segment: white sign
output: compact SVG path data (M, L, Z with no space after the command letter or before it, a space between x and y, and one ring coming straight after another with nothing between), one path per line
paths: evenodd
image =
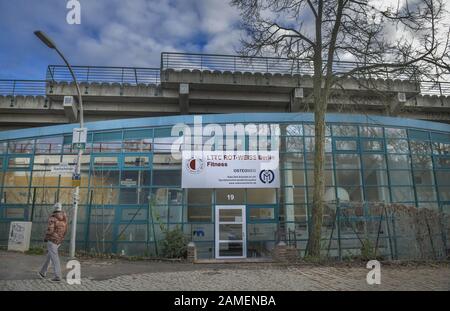
M121 180L120 184L123 186L131 187L132 186L136 186L137 182L135 180L129 179L124 179L126 180Z
M74 128L73 131L72 144L83 143L85 144L87 141L87 128Z
M279 151L206 151L200 152L182 151L182 188L280 188L279 171Z
M30 222L11 222L9 235L8 242L8 250L13 251L19 251L24 252L29 249L32 223Z
M73 165L65 164L59 164L61 165L51 167L51 173L55 175L72 175L74 172L74 167Z

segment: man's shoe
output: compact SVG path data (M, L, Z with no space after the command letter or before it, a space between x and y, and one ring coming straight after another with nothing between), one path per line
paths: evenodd
M50 280L53 282L61 282L61 279L56 277Z
M42 279L45 279L46 275L45 275L40 272L38 272L38 276Z

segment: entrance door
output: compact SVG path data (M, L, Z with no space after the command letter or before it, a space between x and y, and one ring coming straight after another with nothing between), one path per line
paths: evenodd
M215 216L215 257L219 259L230 258L246 258L247 254L246 241L246 222L245 205L216 205Z

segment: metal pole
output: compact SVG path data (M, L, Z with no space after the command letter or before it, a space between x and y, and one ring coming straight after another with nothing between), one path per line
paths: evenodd
M336 202L337 224L338 243L338 257L340 262L342 260L342 256L341 237L341 222L340 205L340 201L338 197L336 200Z
M80 187L77 185L73 193L73 212L72 223L70 244L69 255L70 258L75 258L76 241L77 219L79 200ZM61 52L55 47L56 51L64 61L70 72L74 81L78 95L79 111L80 128L83 128L84 124L83 108L82 97L78 82L72 68L67 60ZM80 148L78 151L76 162L75 172L77 176L80 176L81 170L81 161L83 150Z

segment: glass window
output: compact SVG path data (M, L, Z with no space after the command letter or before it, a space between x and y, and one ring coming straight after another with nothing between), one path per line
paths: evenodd
M212 222L212 207L210 206L202 206L188 205L187 214L188 222Z
M306 156L306 165L308 169L313 169L314 167L315 154L313 153L307 153ZM328 169L332 169L333 167L333 160L332 155L331 153L327 153L326 155L325 153L325 168Z
M287 187L285 188L281 188L281 201L288 204L297 203L305 203L307 202L306 197L306 193L305 188L301 187L302 188L291 188Z
M141 224L137 225L137 224L124 224L119 226L119 235L117 238L118 241L130 241L128 242L137 241L147 241L147 225Z
M366 151L383 151L384 149L384 144L382 140L370 140L364 139L362 140L363 150Z
M438 186L439 185L450 185L450 171L438 170L434 172L436 173L435 174Z
M427 169L431 170L432 168L432 159L430 155L422 155L418 154L420 155L413 155L411 156L413 167L417 169Z
M179 137L159 137L154 139L154 146L153 151L156 153L171 153L173 142L174 144L175 140L179 139Z
M357 150L357 142L354 140L336 140L335 142L336 150L343 151L352 151Z
M315 138L313 137L305 137L305 151L308 152L314 152L315 150ZM331 138L327 137L325 139L325 151L327 152L331 152L332 150L332 142Z
M430 154L431 152L430 143L426 141L410 141L410 146L411 154Z
M72 206L73 202L73 188L60 188L59 191L59 195L58 199L60 203ZM89 203L88 194L88 188L80 188L80 201L79 199L80 204L82 204ZM99 189L94 189L93 191L94 195ZM107 203L105 199L105 204L116 204L116 202L112 203ZM109 198L106 195L105 198ZM91 191L92 193L92 188Z
M391 187L392 198L392 202L413 202L415 201L412 187Z
M8 168L29 168L30 166L30 157L10 157L8 160Z
M339 186L348 185L361 185L360 171L358 170L336 170L337 185Z
M125 156L124 159L124 166L129 167L144 167L149 166L150 160L149 161L149 156Z
M217 189L216 192L216 203L217 205L224 204L245 204L245 189Z
M33 171L32 180L32 186L36 186L47 187L47 186L58 187L59 185L59 176L53 174L49 171L44 170L42 171Z
M126 188L120 188L120 199L119 203L122 204L147 204L148 202L149 190L148 188L136 187L138 188L133 187L130 187Z
M7 151L7 142L0 142L0 154L5 154Z
M411 168L410 159L408 155L389 155L387 156L389 168L390 170L395 169L409 169Z
M179 223L183 221L183 217L182 219L183 213L183 206L179 205L172 205L170 206L169 207L169 222L172 223Z
M429 170L414 170L413 174L414 178L415 185L434 185L434 180L433 171Z
M386 169L385 156L382 154L363 154L362 157L362 161L364 170L385 169Z
M433 142L432 144L433 150L433 154L438 155L450 155L450 143Z
M36 142L33 140L23 140L19 141L10 141L8 145L8 152L11 153L29 154L33 153L34 142Z
M123 187L150 186L150 171L122 171L121 180L120 185Z
M365 199L370 202L388 202L390 201L389 196L389 188L387 187L375 187L367 186L369 187L365 187Z
M114 141L110 142L98 142L93 144L93 152L100 153L119 153L121 150L121 145L122 145L121 141Z
M416 192L418 201L436 201L437 199L436 194L435 187L429 187L417 186L416 184Z
M55 136L57 137L53 137L37 139L36 142L35 153L38 154L60 154L63 142L63 136Z
M385 128L385 134L387 138L407 138L406 129L392 128Z
M147 152L151 151L151 143L152 139L150 138L148 139L128 139L124 140L123 145L123 150L126 152Z
M98 156L94 157L94 165L97 166L104 166L117 167L118 163L118 157L111 156L107 156L99 157L101 156Z
M388 183L387 174L385 170L364 170L364 184L367 185L373 186L384 185L388 185Z
M315 125L313 124L304 124L304 130L305 136L315 136ZM330 125L326 125L326 136L331 136L331 127Z
M28 202L28 197L29 189L28 187L24 188L3 188L3 194L1 199L1 203L6 204L27 204Z
M61 175L60 178L60 187L72 187L72 176L68 175ZM86 171L82 171L81 174L81 187L88 187L89 177L89 172Z
M154 169L175 168L181 168L181 156L179 159L175 159L172 155L173 154L154 154L153 157L153 167Z
M169 189L167 188L154 188L156 189L152 189L152 198L151 200L152 204L161 205L168 205L169 203L169 195L168 197Z
M275 212L274 208L250 208L250 214L249 212L250 221L267 220L274 220L275 218Z
M177 186L181 185L181 171L177 170L153 170L153 185L156 186Z
M303 141L303 137L286 137L286 152L303 152L304 148Z
M450 201L450 187L440 187L438 189L441 202L442 201ZM449 210L450 212L450 209Z
M435 167L438 168L446 169L450 169L450 157L442 157L444 156L437 157L437 156L433 159L435 159L434 164L435 162Z
M348 137L357 137L358 135L357 128L356 126L344 125L333 125L332 128L333 132L333 136Z
M248 241L268 241L273 240L275 236L275 232L277 231L277 224L275 223L251 223L247 225L248 229L247 228L248 235ZM254 246L255 248L254 243L249 243L249 249ZM269 253L269 250L264 252Z
M58 166L60 163L60 156L58 155L48 156L50 155L36 155L34 156L33 165L33 170L46 170L50 171L51 170L51 166Z
M129 208L125 208L127 209L122 209L122 213L121 217L122 221L127 221L134 220L138 221L139 220L147 220L147 209L145 208L139 208L141 209L135 208L131 209Z
M428 133L428 132L416 130L409 129L408 131L409 137L412 140L429 140Z
M291 125L283 126L282 124L281 129L285 129L285 135L288 136L303 136L303 125L301 124L289 124Z
M344 186L339 188L342 188L348 192L349 196L351 202L361 202L362 200L362 190L360 186Z
M81 159L81 170L85 171L89 170L91 160L91 156L88 154L83 154L82 158ZM61 162L64 163L71 164L75 164L77 161L77 155L63 155L62 160Z
M360 128L360 136L363 137L383 137L383 129L380 127L362 126Z
M119 182L119 173L121 173L117 170L109 170L95 169L92 173L90 179L90 183L91 187L107 187L118 186Z
M5 173L4 180L4 186L7 187L28 187L30 182L31 176L31 172L27 171L8 171Z
M409 153L409 149L407 140L397 139L387 139L387 152L390 153L394 153L405 154Z
M335 161L336 169L360 169L360 165L359 156L358 154L335 154Z
M118 201L120 189L111 187L109 188L91 188L92 202L93 204L105 206L103 205L109 205L118 204ZM68 203L69 201L70 203L71 195L70 189L65 189L64 194L63 194L66 198Z
M188 203L189 205L202 204L211 204L212 202L213 196L212 198L213 190L211 189L188 189L187 192L188 199Z
M294 170L290 171L284 171L286 177L285 178L285 186L297 185L298 186L305 186L306 184L305 175L305 171L303 170ZM289 174L292 174L292 183L288 182L290 181Z
M121 151L122 141L122 132L109 132L105 133L95 133L93 139L94 143L93 144L93 152L103 153L104 152L113 152L111 153L119 152Z
M325 185L330 185L328 186L334 185L333 180L334 180L333 171L331 170L325 170ZM308 170L307 173L307 178L308 186L314 186L314 171L312 170Z
M391 185L412 185L412 181L411 172L406 170L398 170L392 171L393 170L389 171L390 181Z
M247 204L275 204L276 202L276 189L248 189L247 192Z
M5 209L5 217L9 219L23 219L25 210L24 208L13 208L9 207Z

